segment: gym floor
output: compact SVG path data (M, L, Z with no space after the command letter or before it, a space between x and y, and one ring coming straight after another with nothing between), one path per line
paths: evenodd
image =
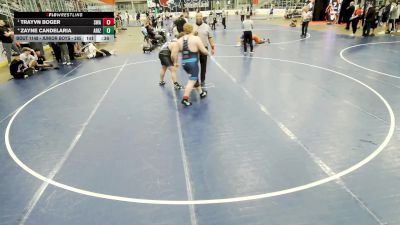
M240 33L239 20L231 20L225 32L220 25L215 33L217 47L215 56L209 58L206 85L209 96L201 100L196 92L192 93L193 106L184 108L180 102L183 92L174 90L168 74L166 87L158 87L159 62L156 50L149 54L122 54L102 59L80 61L72 67L64 67L56 71L46 71L27 80L13 80L0 85L0 128L3 134L0 156L0 225L111 225L365 225L400 224L400 137L396 123L400 115L400 63L400 38L393 36L362 38L312 30L306 39L300 40L300 30L255 21L255 34L271 39L271 44L256 46L254 56L243 56L242 49L235 46ZM187 76L181 69L177 76L181 83L186 84Z

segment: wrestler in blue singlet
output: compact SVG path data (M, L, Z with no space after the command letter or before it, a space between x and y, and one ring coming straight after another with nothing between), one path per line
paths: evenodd
M190 51L188 44L188 38L186 35L183 39L182 54L182 64L183 68L189 75L189 80L187 85L188 89L185 89L185 93L181 102L183 105L188 106L192 105L192 104L189 100L190 93L192 89L194 84L199 80L199 68L198 64L199 60L199 53ZM198 92L199 90L200 98L205 98L207 95L207 91L203 90L202 89L201 87L197 87ZM201 44L200 40L199 41Z
M199 53L190 51L188 44L188 37L184 37L183 41L182 58L182 62L183 68L189 75L189 80L198 80L199 68L198 64L199 58Z

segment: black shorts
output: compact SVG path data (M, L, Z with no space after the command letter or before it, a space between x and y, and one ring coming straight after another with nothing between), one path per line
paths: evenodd
M18 72L11 75L15 78L13 79L23 79L26 74L23 72Z
M25 75L32 76L34 72L34 69L32 68L27 68L22 71L21 72L17 72L11 75L15 78L13 79L24 79L25 77Z
M162 50L161 52L160 50L159 57L160 61L162 66L170 67L174 65L173 64L171 57L171 52L167 50Z

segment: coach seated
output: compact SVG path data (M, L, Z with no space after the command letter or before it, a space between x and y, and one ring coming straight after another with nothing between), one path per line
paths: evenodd
M148 21L145 23L145 27L148 35L150 39L160 41L164 38L160 35L161 34L156 33L153 27L151 26L150 21Z
M42 55L41 51L39 49L35 49L36 54L37 58L37 63L35 68L38 70L56 69L59 69L58 65L57 67L57 62L47 61L44 55Z

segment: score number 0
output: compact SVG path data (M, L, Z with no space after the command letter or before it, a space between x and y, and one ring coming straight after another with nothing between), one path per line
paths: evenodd
M114 26L115 20L114 22L114 18L103 18L103 26Z

